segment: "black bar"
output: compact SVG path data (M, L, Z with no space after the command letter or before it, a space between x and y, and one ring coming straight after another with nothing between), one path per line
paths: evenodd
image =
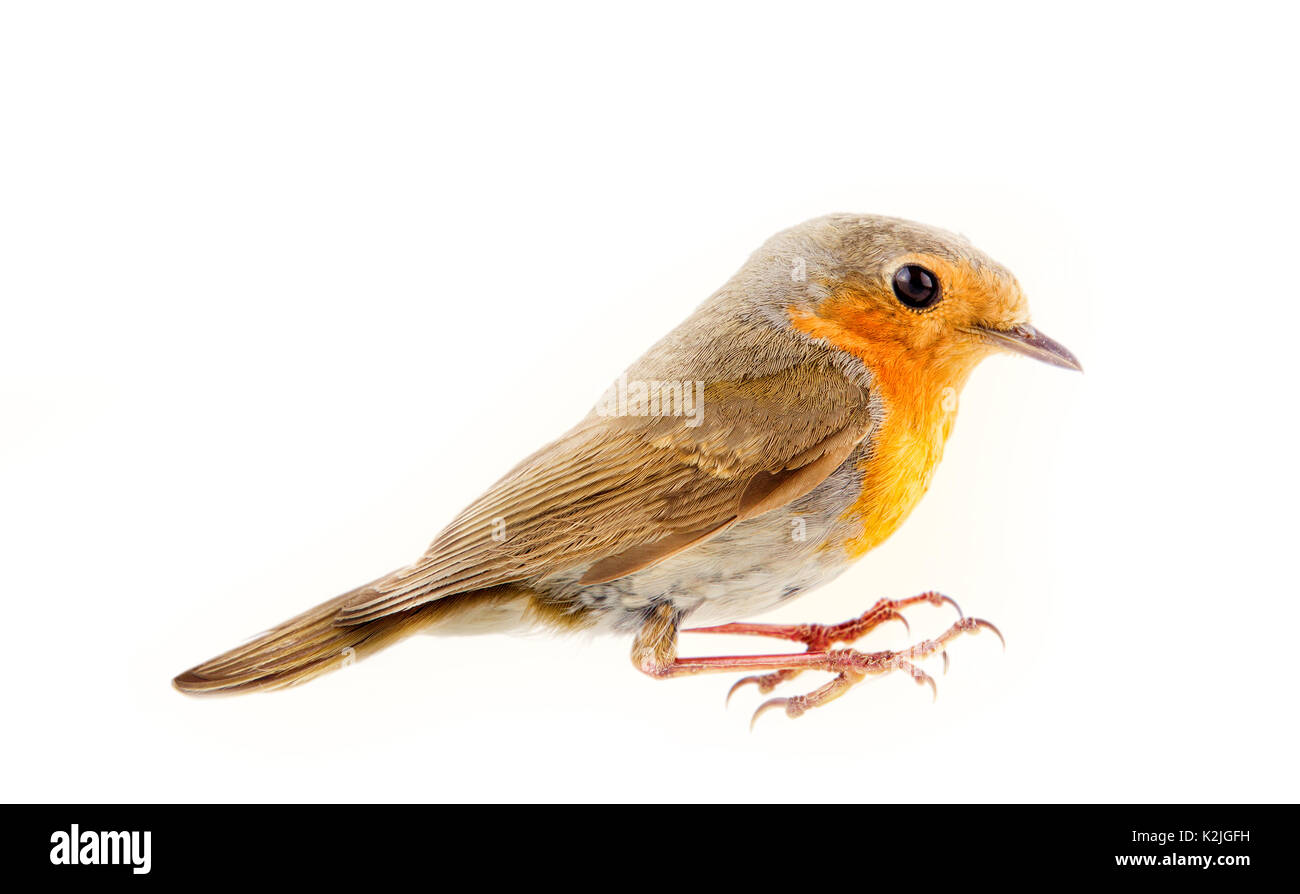
M702 865L710 878L736 880L749 873L762 884L777 865L824 884L876 880L874 873L937 873L936 880L970 872L1000 879L1162 882L1181 883L1194 877L1232 885L1262 870L1287 871L1290 861L1280 853L1291 837L1291 806L1131 805L895 805L589 806L359 805L5 805L5 867L40 873L48 879L152 884L154 880L247 883L273 879L332 884L427 876L438 887L449 886L452 867L482 881L516 875L532 883L621 886L627 877L661 872L667 880ZM62 843L71 839L74 828L84 845L74 865ZM114 859L87 865L80 857ZM143 852L148 831L148 872Z

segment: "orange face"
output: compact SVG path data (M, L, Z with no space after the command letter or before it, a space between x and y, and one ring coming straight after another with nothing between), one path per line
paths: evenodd
M953 261L925 252L898 256L877 275L853 272L838 282L825 282L826 294L811 310L792 306L788 312L792 326L861 359L872 375L872 387L883 402L884 418L873 434L873 448L860 466L863 476L862 493L846 514L861 523L860 533L845 543L834 545L857 557L881 543L901 524L927 489L955 420L957 396L977 362L999 349L1013 350L1062 367L1080 368L1070 352L1029 326L1026 299L1013 276L993 265L966 260Z
M801 331L819 337L864 361L887 396L930 394L948 387L959 388L977 363L1000 346L988 336L991 331L1009 332L1029 324L1027 303L1017 281L1003 270L965 260L954 262L935 255L914 253L898 257L877 277L853 272L837 283L827 283L829 295L810 312L791 308L791 323Z

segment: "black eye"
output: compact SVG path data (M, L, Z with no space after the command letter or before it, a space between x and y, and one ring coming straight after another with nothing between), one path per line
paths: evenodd
M938 278L930 271L918 265L906 265L898 269L893 278L893 289L899 301L908 307L916 309L925 309L937 304L941 296L941 291Z

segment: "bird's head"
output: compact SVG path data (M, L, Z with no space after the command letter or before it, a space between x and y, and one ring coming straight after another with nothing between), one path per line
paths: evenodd
M961 385L978 361L997 351L1012 351L1067 369L1082 370L1072 352L1032 327L1026 298L1014 276L959 235L903 220L872 216L835 215L811 221L776 237L784 252L807 252L796 259L785 312L795 329L825 340L861 359L879 379L894 380L902 387Z

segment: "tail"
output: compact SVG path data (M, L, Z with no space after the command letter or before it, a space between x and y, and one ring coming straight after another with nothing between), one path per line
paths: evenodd
M425 629L463 608L468 600L479 601L479 594L468 593L450 596L408 611L349 626L336 625L335 620L341 608L368 585L326 602L273 628L250 641L179 675L172 680L175 688L186 694L203 695L235 693L291 686L352 663L401 639Z

